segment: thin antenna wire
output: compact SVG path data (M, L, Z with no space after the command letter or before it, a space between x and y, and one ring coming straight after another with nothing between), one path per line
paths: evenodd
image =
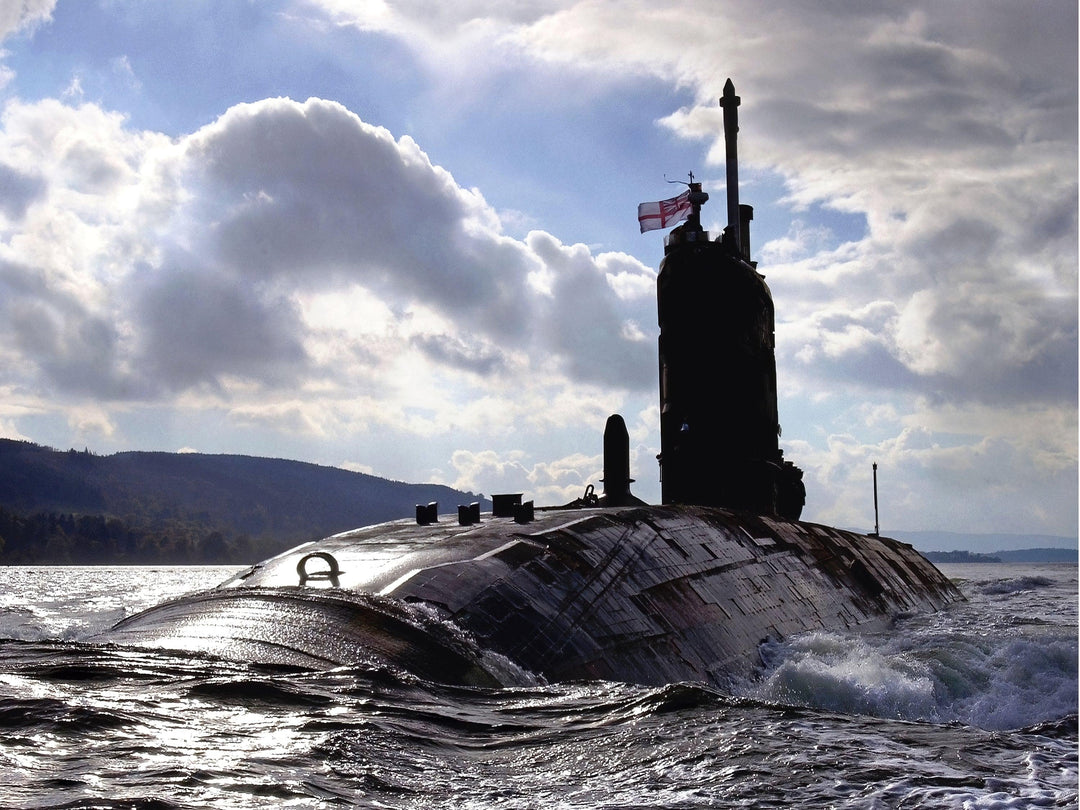
M691 170L689 173L689 182L685 181L677 180L668 180L665 172L664 176L665 182L673 184L681 184L689 186L693 184L694 180L694 175Z

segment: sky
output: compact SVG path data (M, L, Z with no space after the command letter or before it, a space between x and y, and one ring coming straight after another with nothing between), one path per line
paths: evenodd
M63 449L198 451L288 458L481 493L522 492L539 505L563 503L602 483L602 429L609 413L623 414L631 436L633 493L659 501L655 283L665 232L638 233L636 204L675 196L691 171L712 196L701 218L715 236L726 218L721 92L730 77L740 97L740 198L755 207L751 247L775 299L781 448L805 473L808 520L862 530L873 528L872 463L878 465L881 530L1077 535L1077 7L1074 0L942 2L938 0L689 0L659 4L632 0L251 0L25 0L0 6L0 435Z

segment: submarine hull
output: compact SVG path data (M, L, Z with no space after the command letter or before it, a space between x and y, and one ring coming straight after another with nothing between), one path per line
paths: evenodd
M474 686L499 686L504 682L484 668L482 651L465 641L461 633L437 618L388 600L342 591L312 591L300 588L245 588L229 591L217 589L166 602L118 623L106 636L108 641L126 646L147 647L192 652L235 661L317 670L345 666L379 666L390 664L427 680Z
M491 517L467 527L443 520L426 526L403 520L360 529L304 545L255 566L210 591L170 602L119 622L103 639L115 643L195 651L233 659L320 668L385 661L433 681L474 685L518 682L518 668L547 680L604 679L654 685L689 680L723 686L754 675L762 643L807 632L881 626L902 614L938 610L962 598L955 586L908 544L819 525L750 515L716 507L674 505L537 511L531 523Z

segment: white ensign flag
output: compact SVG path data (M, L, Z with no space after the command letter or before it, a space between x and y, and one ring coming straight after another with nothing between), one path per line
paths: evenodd
M686 218L691 212L690 189L674 198L657 202L640 203L638 207L638 216L641 234L648 231L667 227Z

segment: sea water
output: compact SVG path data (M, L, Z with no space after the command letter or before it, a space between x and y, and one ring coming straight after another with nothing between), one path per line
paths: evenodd
M727 694L694 683L647 687L608 682L581 682L496 689L467 689L430 683L389 667L370 666L318 672L239 664L190 655L97 646L87 639L125 616L175 595L209 587L238 569L223 567L0 567L0 806L7 808L156 808L357 807L384 808L992 808L1077 807L1077 565L941 565L969 600L940 613L902 617L886 632L871 635L815 633L762 647L762 671Z

